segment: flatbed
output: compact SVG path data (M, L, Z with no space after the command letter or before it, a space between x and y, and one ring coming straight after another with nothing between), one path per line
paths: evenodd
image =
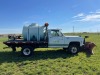
M30 46L36 48L42 48L40 47L45 48L49 47L48 46L48 42L46 41L38 41L40 42L36 41L25 41L21 39L18 39L14 40L10 40L3 42L3 43L9 47L11 47L13 51L16 51L14 50L13 49L17 47Z

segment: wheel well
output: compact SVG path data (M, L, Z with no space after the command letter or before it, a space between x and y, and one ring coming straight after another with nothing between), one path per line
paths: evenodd
M71 42L70 41L69 46L74 44L75 45L80 46L80 42Z

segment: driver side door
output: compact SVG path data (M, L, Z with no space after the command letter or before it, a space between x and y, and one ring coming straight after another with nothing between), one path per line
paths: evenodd
M62 35L60 35L59 30L51 30L49 36L49 40L48 47L65 47L64 40L64 36Z

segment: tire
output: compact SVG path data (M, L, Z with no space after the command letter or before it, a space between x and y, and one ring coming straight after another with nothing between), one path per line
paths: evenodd
M29 56L33 55L33 48L30 46L23 46L21 50L21 54L24 56Z
M79 46L74 44L71 44L68 49L68 52L72 54L77 54L79 51Z

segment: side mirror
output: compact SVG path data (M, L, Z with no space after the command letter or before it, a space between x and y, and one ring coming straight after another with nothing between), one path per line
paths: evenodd
M89 36L85 36L85 38L89 38Z

